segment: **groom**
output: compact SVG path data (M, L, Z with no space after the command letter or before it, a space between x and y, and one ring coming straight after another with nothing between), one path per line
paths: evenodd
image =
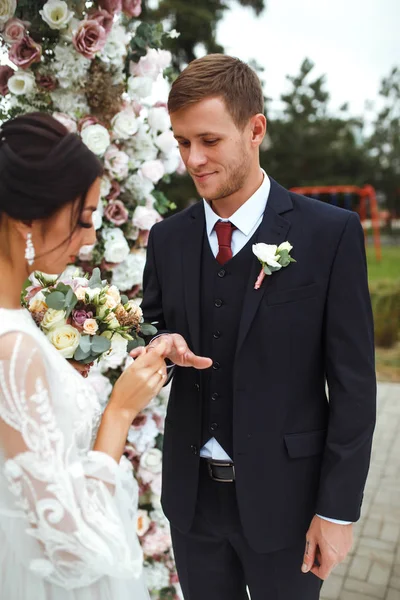
M359 518L374 429L376 387L374 369L373 330L365 260L363 232L356 214L289 192L260 169L259 148L266 132L262 89L256 74L240 60L222 55L210 55L190 63L173 84L168 104L173 130L185 164L203 201L153 227L150 234L142 305L146 321L156 321L167 344L173 380L165 427L162 504L171 526L177 568L186 600L245 600L248 586L252 600L317 600L322 581L351 549L352 523ZM260 289L253 289L261 267L251 248L256 242L277 245L289 240L295 262L265 277Z

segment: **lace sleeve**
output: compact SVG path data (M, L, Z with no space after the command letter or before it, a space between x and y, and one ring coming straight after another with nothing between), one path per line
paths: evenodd
M46 359L36 341L28 335L21 333L9 333L0 337L0 468L8 484L15 507L27 522L26 534L35 539L39 550L28 565L36 574L67 589L89 585L105 575L116 577L138 577L142 567L142 556L133 519L136 507L128 506L133 497L126 491L133 474L128 474L108 455L98 452L89 452L85 460L80 457L74 444L74 431L68 431L68 420L58 423L54 400L58 389L46 368Z

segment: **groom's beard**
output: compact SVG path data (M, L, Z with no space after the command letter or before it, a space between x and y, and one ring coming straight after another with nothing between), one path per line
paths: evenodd
M226 177L225 181L221 182L217 188L204 196L205 200L209 202L216 202L219 200L229 197L242 189L247 179L250 168L250 158L243 149L242 156L233 163L230 164L226 172Z

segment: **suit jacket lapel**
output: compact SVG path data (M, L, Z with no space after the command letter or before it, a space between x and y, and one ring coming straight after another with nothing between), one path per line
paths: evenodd
M257 242L278 245L287 239L287 235L290 228L290 222L280 215L293 209L293 205L289 193L271 178L271 189L263 219L258 231ZM261 269L261 265L255 255L251 267L244 300L238 334L236 353L236 358L245 339L255 316L258 308L265 292L272 282L277 273L265 277L262 286L258 291L253 288Z
M191 341L190 347L196 354L200 354L200 307L201 295L200 291L201 275L201 259L205 228L205 219L203 202L198 202L192 209L188 211L187 219L187 223L182 234L182 245L183 281L185 304Z

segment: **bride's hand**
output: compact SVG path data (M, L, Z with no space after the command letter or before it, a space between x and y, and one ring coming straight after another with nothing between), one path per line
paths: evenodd
M94 363L92 362L88 364L83 364L78 362L74 360L69 360L70 363L77 372L81 374L84 378L87 378L89 374L90 370Z
M167 376L164 355L166 351L166 344L160 342L157 346L140 353L132 365L123 372L115 384L108 407L108 409L117 410L122 413L126 414L128 418L133 420L140 411L144 409L147 405L159 392L163 386Z

